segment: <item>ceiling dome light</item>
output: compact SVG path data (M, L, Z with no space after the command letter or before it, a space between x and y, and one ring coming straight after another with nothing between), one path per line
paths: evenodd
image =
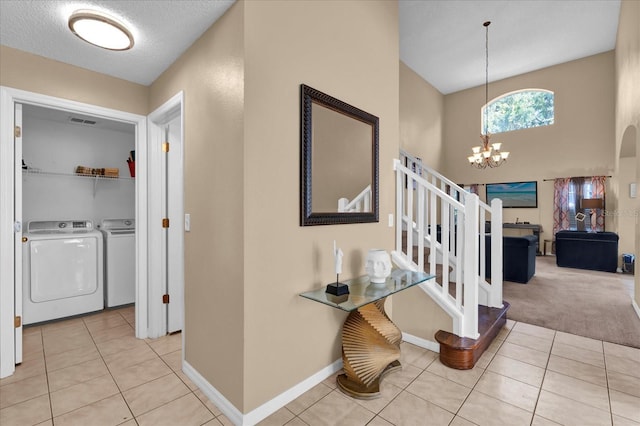
M122 24L113 18L100 12L88 10L78 10L71 15L69 19L69 28L76 36L89 43L99 47L111 50L120 51L127 50L133 47L134 43L133 37L130 31Z

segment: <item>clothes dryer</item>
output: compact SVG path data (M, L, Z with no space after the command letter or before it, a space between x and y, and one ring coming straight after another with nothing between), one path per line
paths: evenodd
M105 290L104 295L105 306L114 307L135 302L135 219L105 219L101 222L100 229L103 233L104 241Z
M93 223L87 219L76 221L30 221L27 227L27 232L22 236L26 239L23 245L23 325L56 319L103 309L103 249L102 234L93 228Z

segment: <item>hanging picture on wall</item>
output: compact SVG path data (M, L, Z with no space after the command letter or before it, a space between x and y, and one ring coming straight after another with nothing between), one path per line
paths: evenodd
M486 198L489 205L494 198L502 199L504 208L537 208L537 181L529 181L527 182L495 183L491 184L486 184Z

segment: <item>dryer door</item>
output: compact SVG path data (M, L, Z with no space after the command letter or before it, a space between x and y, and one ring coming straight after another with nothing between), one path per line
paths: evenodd
M93 237L82 237L78 238L69 236L69 238L59 239L53 239L31 240L29 265L30 271L30 283L29 296L32 302L37 303L92 294L98 290L98 263L96 258L97 248L97 239Z

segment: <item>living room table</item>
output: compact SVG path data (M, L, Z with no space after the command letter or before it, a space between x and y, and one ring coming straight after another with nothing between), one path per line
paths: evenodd
M410 288L435 277L427 273L400 269L394 269L384 283L372 283L367 275L341 282L349 287L349 294L338 296L327 293L324 288L299 294L303 297L349 313L342 330L342 357L345 372L337 377L337 384L344 393L353 397L363 399L372 399L380 396L380 381L385 374L401 368L399 360L402 332L390 319L383 308L387 297L403 290Z

